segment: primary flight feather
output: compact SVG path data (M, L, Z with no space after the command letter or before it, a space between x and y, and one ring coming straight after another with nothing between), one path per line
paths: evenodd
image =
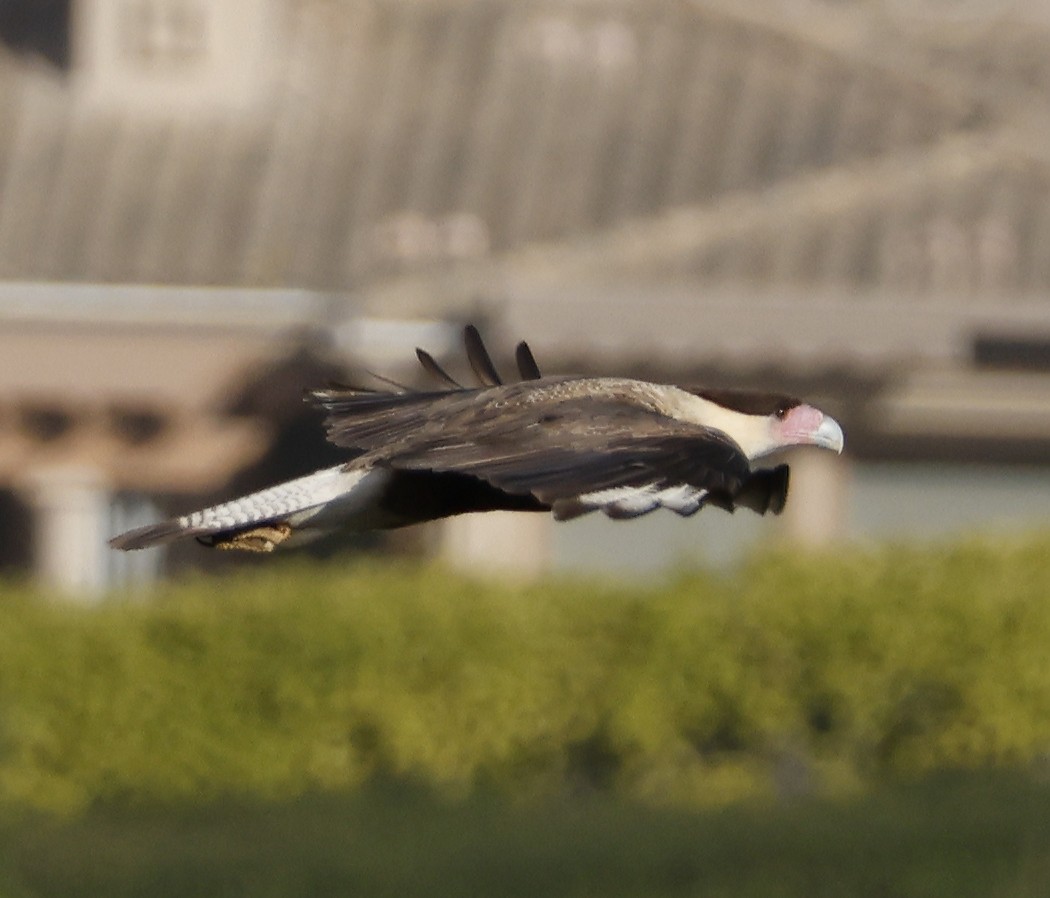
M782 512L787 496L789 467L755 468L753 462L783 447L812 445L842 452L844 435L838 423L818 409L787 396L757 392L696 389L623 378L542 375L527 344L517 346L518 382L504 383L474 326L463 332L468 359L479 385L466 387L450 376L427 351L416 350L420 362L442 387L433 391L336 387L311 394L325 413L329 441L348 450L349 459L344 463L184 516L124 533L109 542L115 549L141 549L189 536L219 548L266 551L340 529L359 531L394 528L462 513L495 510L549 511L560 521L598 510L613 518L631 518L663 507L686 517L711 504L730 511L742 506L761 514Z

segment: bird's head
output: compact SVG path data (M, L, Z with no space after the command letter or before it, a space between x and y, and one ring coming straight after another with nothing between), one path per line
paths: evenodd
M793 397L777 394L729 390L699 390L694 394L709 406L703 410L701 423L720 429L737 442L751 460L767 455L777 450L796 446L811 445L841 453L844 446L844 436L841 426L830 416L820 410Z

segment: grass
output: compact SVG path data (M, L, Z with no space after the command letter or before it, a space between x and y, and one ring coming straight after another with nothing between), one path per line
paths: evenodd
M0 829L0 856L9 898L149 895L153 898L200 896L443 896L675 896L917 898L1026 898L1044 894L1050 874L1050 788L1045 782L1022 776L984 773L940 778L880 790L862 799L753 803L715 810L660 809L594 794L521 803L486 792L452 801L420 788L374 785L349 796L307 796L276 804L240 799L194 807L107 806L68 822L45 818Z

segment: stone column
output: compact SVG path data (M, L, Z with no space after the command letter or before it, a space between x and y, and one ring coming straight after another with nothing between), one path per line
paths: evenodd
M440 554L450 565L465 572L503 576L519 579L534 578L550 569L551 557L551 536L552 520L547 513L486 512L452 517L442 522L439 543Z
M788 460L791 468L788 500L783 516L783 535L789 541L806 547L821 548L848 538L850 465L848 459L829 452L809 448L792 451Z
M99 596L107 587L107 545L110 502L109 491L102 473L92 467L65 465L31 470L23 482L23 490L33 515L35 574L43 585L69 596L88 599Z

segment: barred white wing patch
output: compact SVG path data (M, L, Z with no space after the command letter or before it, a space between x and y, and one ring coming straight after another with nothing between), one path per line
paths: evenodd
M686 484L682 484L663 490L656 494L661 507L667 508L682 516L688 516L697 512L703 504L703 500L708 491L695 488Z
M707 491L685 484L662 488L651 484L643 486L617 487L582 494L556 510L556 516L565 519L599 509L610 518L619 519L637 517L662 507L667 508L682 516L692 515L700 509Z

